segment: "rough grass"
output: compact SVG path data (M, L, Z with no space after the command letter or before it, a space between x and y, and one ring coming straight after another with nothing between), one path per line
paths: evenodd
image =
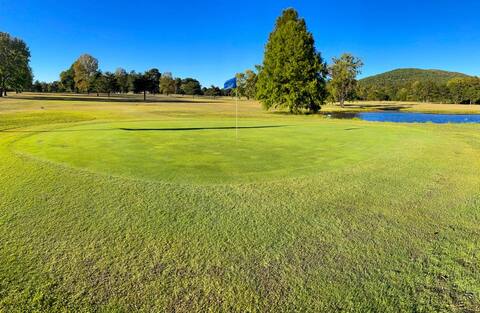
M233 124L233 102L226 99L217 101L137 103L27 99L0 100L0 312L124 312L137 311L196 312L480 312L480 157L480 125L411 125L370 123L354 120L330 120L315 116L287 116L263 113L254 102L241 102L241 126L285 125L289 127L241 129L237 140L233 129L223 129ZM211 128L200 130L170 130L187 128ZM120 130L146 128L142 131Z

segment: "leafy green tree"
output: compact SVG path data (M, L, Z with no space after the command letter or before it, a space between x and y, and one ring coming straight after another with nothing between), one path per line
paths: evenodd
M91 89L96 92L97 97L98 97L100 93L106 93L107 87L107 83L105 77L102 72L97 72L92 82Z
M143 93L143 99L145 102L147 98L146 95L147 93L151 88L152 81L150 76L146 73L142 74L133 72L128 76L132 78L132 85L134 93Z
M106 91L109 97L112 92L119 92L120 90L115 74L110 72L106 72L104 75L106 83Z
M95 80L97 76L98 66L98 60L90 55L88 54L82 54L73 65L75 85L79 91L89 93L93 86Z
M147 91L152 94L156 94L160 93L159 88L160 81L161 77L161 74L159 70L155 68L149 70L144 73L144 76L146 80L147 87Z
M41 92L43 91L42 87L42 83L41 85L40 81L36 80L33 84L32 86L32 90L35 92Z
M58 81L54 81L48 84L48 92L52 93L56 93L60 91L61 89L61 83Z
M202 94L202 88L200 83L198 80L191 78L187 78L182 80L181 89L182 90L184 94L189 95L193 95L193 96Z
M329 68L331 79L328 84L330 92L335 100L339 102L342 107L344 107L345 101L354 99L357 82L357 75L360 74L360 70L364 63L359 59L350 54L346 53L339 58L333 58L333 64Z
M93 86L93 88L96 92L98 97L99 93L106 93L110 98L111 93L119 90L115 75L114 74L110 72L106 72L105 74L98 72L95 79Z
M439 99L439 93L440 95L439 87L436 83L430 80L424 81L417 81L412 84L410 88L410 93L411 97L408 99L420 102L429 102L434 101Z
M256 87L258 79L258 77L256 73L252 70L246 70L245 73L245 96L246 96L248 100L253 99L256 97L257 88Z
M30 66L28 66L18 70L19 75L16 75L11 81L8 87L12 89L17 93L21 92L25 90L29 90L31 87L33 79L33 74L31 69ZM6 89L4 93L6 96Z
M60 82L64 90L70 92L74 92L75 90L75 72L72 64L72 66L69 69L64 71L60 73Z
M222 92L222 96L229 97L233 97L235 96L234 89L223 89L221 90Z
M299 18L297 11L293 9L288 9L283 11L282 15L277 19L274 31L270 35L265 51L263 65L258 75L257 92L257 97L263 104L266 109L286 108L291 112L299 112L303 111L318 112L326 97L326 90L325 86L327 71L326 66L320 55L316 50L313 36L308 30L304 19Z
M12 37L7 33L0 32L0 97L7 95L7 87L18 91L31 84L33 75L29 66L30 58L30 52L25 42L20 39Z
M137 72L133 71L128 75L129 79L129 84L131 85L131 89L135 93L143 93L144 97L144 101L146 101L147 92L154 94L159 92L159 85L161 77L161 73L156 69L151 69L142 74Z
M135 82L140 74L135 72L134 70L129 72L127 78L128 86L128 90L134 92L132 93L137 93L142 92L135 89Z
M250 70L246 70L245 72L236 74L237 83L237 87L234 93L241 97L245 97L249 99L255 98L257 89L256 90L256 86L258 79L257 75L254 71Z
M121 68L117 68L114 75L115 75L116 81L120 92L124 93L128 93L130 91L129 84L128 74L125 69Z
M246 77L245 73L238 73L234 76L236 77L236 82L237 86L235 89L235 90L234 94L238 96L238 97L242 97L246 96L245 92L246 88Z
M184 93L181 87L182 85L182 79L180 78L175 78L175 94L184 94Z
M220 88L212 85L210 88L205 88L203 89L203 93L205 96L209 96L215 98L222 95L222 92Z
M397 94L396 98L400 101L407 101L409 96L409 92L407 88L401 88L397 93Z
M467 84L465 79L463 78L457 77L459 78L452 78L447 84L449 90L452 98L452 101L457 104L463 103L467 100L468 84Z
M175 93L176 89L175 79L173 77L172 73L168 72L164 72L160 79L160 93L167 95L167 96L171 94Z
M470 103L471 104L476 104L480 103L480 78L476 77L471 77L473 78L469 78L469 87L467 93Z

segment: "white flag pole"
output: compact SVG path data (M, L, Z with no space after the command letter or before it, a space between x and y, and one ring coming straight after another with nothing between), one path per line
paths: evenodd
M236 92L236 138L238 141L238 87L237 85Z

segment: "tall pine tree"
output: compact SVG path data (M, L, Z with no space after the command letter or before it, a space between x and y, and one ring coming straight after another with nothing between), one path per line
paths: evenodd
M299 18L297 11L291 8L283 11L282 15L277 19L275 28L270 37L265 49L264 61L258 76L257 89L257 97L263 104L266 109L287 109L292 113L306 112L318 112L326 97L326 82L327 68L320 54L316 51L313 36L308 30L304 19Z

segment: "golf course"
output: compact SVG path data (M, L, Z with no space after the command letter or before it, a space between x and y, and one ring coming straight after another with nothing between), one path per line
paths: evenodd
M25 93L0 99L0 312L404 312L480 312L480 124L387 123L328 118L329 107L321 108L325 114L296 115L280 112L265 112L257 101L238 100L238 125L236 129L236 101L229 97L152 96L144 103L141 96L114 96L33 94ZM474 112L479 106L421 104L409 106L406 111ZM369 110L370 102L365 108L350 104L344 110Z

